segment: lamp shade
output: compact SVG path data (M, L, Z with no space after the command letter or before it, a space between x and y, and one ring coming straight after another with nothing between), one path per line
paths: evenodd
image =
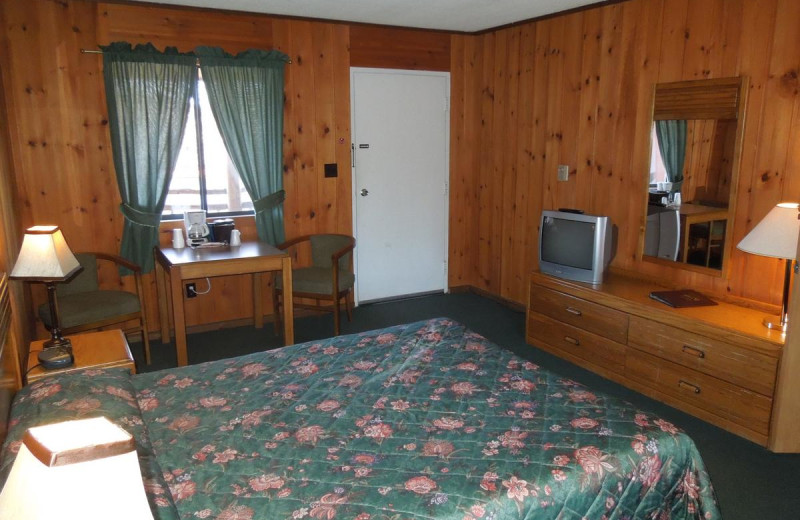
M20 279L32 281L53 282L67 280L80 269L80 265L68 246L58 226L35 226L26 230L22 245L17 260L10 277L14 279Z
M46 519L109 519L140 520L153 518L145 493L133 439L129 434L106 419L98 418L59 423L28 429L0 497L0 520L23 519L29 520Z
M798 235L800 231L800 223L798 209L799 203L779 203L738 243L737 248L746 252L763 256L785 259L793 259L797 256Z

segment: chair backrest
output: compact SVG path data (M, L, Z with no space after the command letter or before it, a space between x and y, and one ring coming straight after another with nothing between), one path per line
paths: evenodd
M334 253L350 244L354 239L346 235L330 234L320 234L310 236L311 248L312 262L315 267L331 268L331 257ZM339 268L342 270L350 270L350 261L351 251L339 258Z
M81 293L98 290L99 288L97 269L97 259L93 254L87 253L76 253L75 257L84 269L68 283L60 284L57 285L57 294L62 295Z

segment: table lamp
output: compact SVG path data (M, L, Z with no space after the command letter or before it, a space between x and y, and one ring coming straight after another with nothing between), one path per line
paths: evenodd
M43 349L38 356L39 363L46 369L70 366L73 362L71 343L68 338L63 337L59 322L55 283L69 280L81 270L81 266L69 248L58 226L35 226L26 230L21 249L11 274L9 278L33 282L42 282L46 285L51 316L51 339L44 343Z
M138 520L153 518L145 493L139 463L132 436L103 417L38 426L27 430L0 497L0 520L74 519L89 520L111 519Z
M757 255L785 259L785 271L781 315L777 317L766 317L763 322L766 327L786 332L788 324L788 304L791 284L792 264L797 254L798 238L800 231L799 209L800 203L780 203L771 210L739 243L736 248Z

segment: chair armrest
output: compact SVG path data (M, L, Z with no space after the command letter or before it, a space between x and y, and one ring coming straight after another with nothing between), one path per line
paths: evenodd
M338 260L343 256L349 252L353 251L355 246L355 238L350 238L351 242L347 245L339 250L333 253L331 257L333 265L336 265Z
M99 259L110 261L127 268L135 273L141 273L141 267L125 259L120 256L112 254L99 252L86 252L92 255Z
M305 235L303 236L299 236L284 242L276 246L278 249L283 250L287 249L290 247L302 242L311 240L311 235Z

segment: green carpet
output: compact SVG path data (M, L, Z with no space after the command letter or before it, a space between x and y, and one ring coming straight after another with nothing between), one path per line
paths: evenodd
M728 520L795 520L800 518L800 455L782 455L774 454L755 444L648 398L526 344L524 337L524 314L510 309L492 300L470 293L446 294L389 302L363 305L354 310L354 322L342 321L342 335L437 317L446 317L459 321L501 346L552 371L587 385L592 388L624 399L643 409L650 410L682 427L695 441L711 475L724 517ZM243 327L189 335L188 342L189 363L196 363L279 347L282 339L276 336L270 323L262 329ZM295 323L295 339L297 343L325 338L333 334L332 315L299 318ZM152 371L176 366L175 347L154 341L151 345L152 362L149 367L143 366L143 349L141 344L131 344L140 371Z

